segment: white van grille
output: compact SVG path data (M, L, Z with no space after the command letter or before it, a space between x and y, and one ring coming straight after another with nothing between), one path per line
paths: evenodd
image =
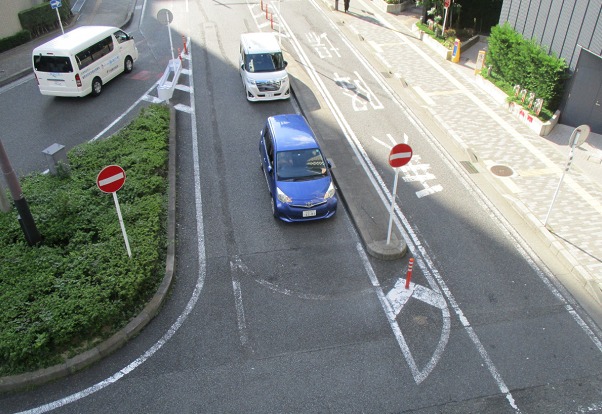
M275 92L279 90L280 89L281 81L257 81L256 84L257 87L260 92Z

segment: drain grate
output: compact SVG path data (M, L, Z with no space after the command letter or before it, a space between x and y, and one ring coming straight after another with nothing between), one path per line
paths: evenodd
M494 175L502 177L508 177L514 174L513 170L510 168L506 166L502 165L495 165L490 168L490 170Z
M460 163L462 164L467 171L468 172L471 174L478 173L478 171L472 163L468 161L461 161Z

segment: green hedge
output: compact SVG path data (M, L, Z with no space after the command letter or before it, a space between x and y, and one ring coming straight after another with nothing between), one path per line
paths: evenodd
M489 40L487 58L487 64L492 66L493 73L500 78L513 85L517 84L535 94L537 98L544 98L544 107L553 112L557 109L562 97L565 82L568 77L568 69L565 60L549 54L545 49L537 44L534 40L526 40L507 23L493 27Z
M18 16L23 29L27 30L35 37L53 30L59 27L56 10L52 9L48 2L43 3L23 11L19 12ZM73 15L71 9L70 0L61 0L61 6L58 10L63 24L64 26L70 20Z
M20 179L22 188L43 241L39 247L29 247L18 222L16 209L0 214L0 336L0 375L13 374L50 366L93 346L127 324L143 307L156 291L165 271L169 110L166 106L152 105L143 111L131 124L109 139L80 145L68 153L70 168L61 168L58 176L35 174ZM117 164L124 168L127 177L124 187L117 193L133 257L128 258L112 195L100 192L96 185L96 177L103 166Z
M31 33L27 30L22 30L15 34L15 35L0 39L0 53L4 52L20 45L26 43L31 40Z

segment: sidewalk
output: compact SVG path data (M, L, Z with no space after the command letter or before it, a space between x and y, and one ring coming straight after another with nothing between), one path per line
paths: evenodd
M554 255L566 268L558 278L565 286L577 284L588 292L591 308L602 306L602 135L592 133L584 144L576 149L570 170L565 176L545 227L544 222L569 157L568 139L575 128L558 124L547 137L540 137L511 115L505 107L497 103L477 84L474 70L479 50L487 47L486 39L482 39L468 50L461 50L460 63L452 63L443 59L421 41L411 27L420 17L421 8L407 10L398 15L381 12L371 0L354 0L348 13L333 11L333 17L346 33L362 40L381 63L396 78L398 94L415 102L407 103L424 124L437 125L439 130L464 151L480 176L484 176L522 219L531 233L537 234L539 245L544 247L545 253ZM325 5L333 10L333 1L323 0Z

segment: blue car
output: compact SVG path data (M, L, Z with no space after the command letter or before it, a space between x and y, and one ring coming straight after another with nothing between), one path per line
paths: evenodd
M331 217L335 214L337 207L337 200L335 187L330 171L330 165L324 156L309 125L303 116L295 114L286 114L269 117L262 131L259 148L262 168L272 199L272 211L274 216L286 222L291 222L323 219Z

